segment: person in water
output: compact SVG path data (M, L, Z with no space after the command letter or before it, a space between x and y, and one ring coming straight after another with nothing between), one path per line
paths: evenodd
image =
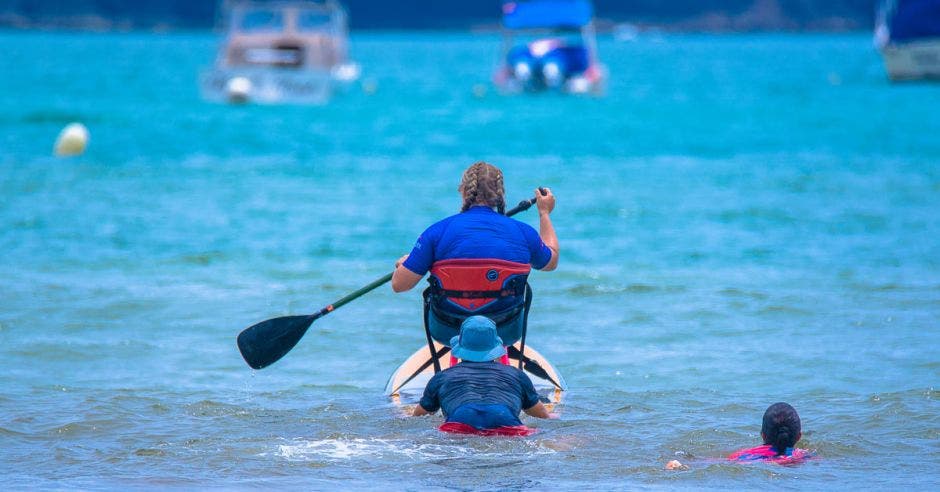
M438 409L442 409L446 422L440 426L440 430L449 432L490 435L527 435L535 431L523 425L519 418L520 411L539 418L558 418L541 403L530 378L520 369L497 362L505 352L504 344L497 334L496 325L486 316L470 316L462 323L459 334L450 341L453 353L461 362L434 375L427 384L420 402L413 411L413 416L421 416L435 413Z
M796 443L802 438L800 417L792 406L783 402L773 403L765 412L762 423L761 434L764 444L757 447L739 450L731 454L728 459L734 461L751 461L766 460L778 462L798 461L811 456L810 452L795 447Z
M555 205L555 198L549 189L536 190L536 201L539 217L539 231L525 223L506 217L503 174L496 166L483 162L478 162L465 169L458 190L462 198L461 212L433 224L421 234L411 252L398 260L391 282L394 292L410 291L429 271L429 287L425 292L425 326L429 337L446 346L458 331L461 322L469 316L483 314L495 321L499 336L509 346L523 338L531 293L526 280L532 268L549 272L557 267L559 255L558 240L550 217Z

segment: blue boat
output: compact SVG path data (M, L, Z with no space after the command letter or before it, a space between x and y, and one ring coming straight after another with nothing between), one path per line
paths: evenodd
M570 93L602 93L606 82L606 68L598 62L593 15L593 6L589 0L519 0L504 2L502 23L503 45L500 63L494 75L494 83L506 92L528 91L533 92L551 90Z
M877 17L875 35L875 41L883 56L888 75L893 80L940 79L940 0L886 0L881 3Z

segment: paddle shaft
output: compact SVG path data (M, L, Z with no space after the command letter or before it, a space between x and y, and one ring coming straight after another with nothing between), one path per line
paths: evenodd
M351 293L338 300L333 303L326 306L316 313L311 316L311 322L335 310L365 294L390 281L394 272L390 272L382 277Z
M330 304L311 316L313 321L322 317L365 294L383 285L391 280L394 273L393 271L379 278L357 290ZM529 209L537 200L534 196L533 198L521 201L518 205L505 213L507 217ZM539 190L544 194L544 190L540 186Z

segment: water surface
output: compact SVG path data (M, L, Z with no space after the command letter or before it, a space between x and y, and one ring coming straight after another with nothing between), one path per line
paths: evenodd
M214 58L212 35L6 33L0 40L0 273L0 471L10 487L145 488L241 487L450 489L710 487L756 488L893 487L928 489L940 486L940 143L939 86L922 84L890 85L867 36L665 36L624 43L602 38L599 49L612 74L606 98L474 96L474 85L487 85L500 40L464 34L356 34L351 47L374 94L355 86L324 107L230 107L200 101L196 74ZM456 186L463 168L481 158L504 168L510 203L525 198L540 184L552 187L559 199L554 218L564 253L557 272L532 275L535 296L529 341L558 366L571 387L559 421L529 421L540 433L520 440L444 436L434 429L439 419L406 419L381 395L386 378L422 341L419 291L396 295L384 287L320 320L288 356L263 372L247 369L233 342L240 329L271 316L312 312L388 272L425 226L459 208ZM733 449L759 444L760 416L769 403L791 402L804 418L804 444L821 457L800 467L730 465L720 460ZM70 121L84 121L93 139L86 155L62 161L49 157L55 134ZM663 471L671 458L690 464L689 471ZM535 225L531 211L518 217Z

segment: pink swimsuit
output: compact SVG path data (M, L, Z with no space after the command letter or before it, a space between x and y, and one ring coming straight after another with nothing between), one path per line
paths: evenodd
M792 464L799 463L813 456L813 452L797 448L788 448L786 454L778 455L771 445L763 445L754 448L744 449L735 452L728 456L728 460L735 461L767 461L782 464Z
M478 429L470 425L459 422L444 422L439 428L440 431L458 434L467 434L485 436L527 436L535 433L536 429L530 428L524 425L516 426L504 426L492 429Z

